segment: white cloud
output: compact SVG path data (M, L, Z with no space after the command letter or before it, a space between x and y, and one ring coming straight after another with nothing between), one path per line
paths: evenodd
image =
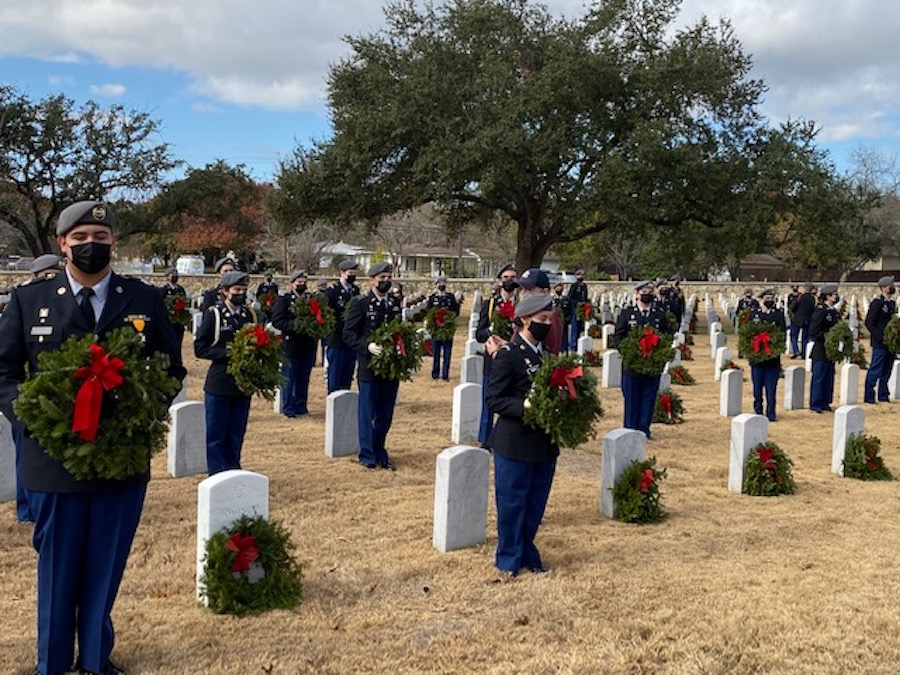
M90 93L97 96L112 98L121 97L126 91L126 87L121 84L111 84L94 85L90 85L89 88Z

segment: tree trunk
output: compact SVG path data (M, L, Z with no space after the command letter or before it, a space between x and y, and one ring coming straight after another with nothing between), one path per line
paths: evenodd
M522 220L518 221L517 237L516 268L520 275L527 269L540 267L546 252L553 241L540 236L540 224L534 216L526 215Z

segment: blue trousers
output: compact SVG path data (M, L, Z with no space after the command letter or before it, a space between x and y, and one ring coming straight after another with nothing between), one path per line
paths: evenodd
M574 315L571 320L569 334L569 343L573 351L577 348L578 340L584 329L584 322L579 320Z
M543 517L555 472L556 459L542 462L526 462L508 459L494 453L495 494L497 513L498 541L496 555L496 567L502 571L517 574L522 568L543 569L540 553L533 542Z
M336 348L328 348L326 354L328 362L327 381L327 393L332 393L339 390L350 390L353 379L353 373L356 365L357 357L356 353L352 349Z
M486 371L483 375L482 390L482 406L479 427L478 439L481 444L486 445L493 429L494 415L488 409L485 398L490 382L490 373Z
M820 412L824 410L830 410L833 396L835 373L835 368L834 363L827 360L812 360L812 375L810 385L810 409L816 412Z
M432 379L437 379L440 377L445 380L449 380L449 374L452 346L452 340L438 341L432 340L433 363L432 372Z
M21 429L16 425L11 425L15 452L15 469L16 491L16 514L18 522L22 523L34 521L34 517L27 499L26 490L22 487L21 472L21 451L20 447L21 439Z
M371 381L358 380L359 390L358 407L359 459L360 464L371 465L379 462L384 463L389 461L388 454L385 448L385 441L391 425L400 381L377 378Z
M308 393L311 373L315 360L315 356L298 359L290 359L284 364L283 369L286 380L282 408L282 413L290 418L298 415L304 415L308 413Z
M789 328L791 351L791 356L799 355L805 358L806 354L806 348L808 341L808 325L802 326L793 322ZM802 332L802 341L800 338Z
M251 401L250 396L223 396L206 393L204 398L206 423L208 475L212 475L225 470L241 468L241 449L247 426Z
M650 429L660 381L660 376L652 377L636 374L625 370L622 375L622 387L624 402L624 427L643 431L647 438L651 437Z
M888 387L888 382L894 363L894 355L882 346L873 346L871 362L865 379L864 392L864 401L873 404L876 400L886 402L890 400L890 395Z
M110 615L140 518L146 491L146 484L112 492L90 493L53 493L26 490L35 518L33 545L38 554L38 671L43 675L56 675L68 671L73 665L76 632L78 643L78 661L81 668L93 672L101 672L108 664L114 644L114 630Z
M754 399L754 413L763 415L763 394L766 400L765 415L771 421L776 421L776 393L780 370L780 365L777 361L758 365L751 365L751 375Z

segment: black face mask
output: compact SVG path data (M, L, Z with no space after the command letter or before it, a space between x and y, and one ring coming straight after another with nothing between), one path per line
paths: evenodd
M350 285L351 285L355 284L356 280L356 276L354 275L348 275L346 278L346 282Z
M307 284L298 284L295 288L295 292L299 294L306 292L307 288Z
M894 295L896 291L896 288L894 287L889 287L888 290L888 295Z
M97 242L89 242L70 246L71 260L75 267L86 274L95 274L101 272L109 265L111 256L111 245Z
M654 299L654 294L650 293L641 293L639 296L641 302L645 304L651 304Z
M509 293L513 292L518 286L517 282L513 280L507 280L502 282L502 286L503 290Z
M237 294L231 295L229 299L232 304L236 306L240 306L245 304L247 296L243 293Z
M376 288L378 292L382 294L386 294L391 288L391 280L383 280L378 282Z
M769 309L774 308L775 304L774 300L766 300L762 302L764 306Z
M532 336L539 342L543 342L547 338L552 324L531 322L528 329Z
M172 285L176 284L178 282L179 278L178 276L173 276L169 278Z
M441 284L443 285L437 285L438 290L442 292L446 290L446 285Z

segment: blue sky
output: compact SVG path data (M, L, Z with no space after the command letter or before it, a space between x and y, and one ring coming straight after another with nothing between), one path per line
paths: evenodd
M104 105L118 103L149 112L162 123L162 140L171 144L175 156L196 167L221 158L232 164L244 164L255 178L268 181L277 169L278 161L299 145L329 136L329 127L323 94L329 65L348 53L342 35L373 32L383 25L383 10L375 0L263 0L259 3L228 0L31 0L0 7L0 70L3 82L14 84L34 98L60 92L80 102L91 98ZM775 123L790 117L816 120L822 128L819 145L829 150L838 167L847 170L853 150L863 147L894 156L900 146L900 43L894 32L900 21L900 4L873 0L836 3L829 0L684 0L679 23L693 23L703 12L713 20L728 16L746 50L754 56L755 74L770 86L762 111ZM585 4L580 0L548 0L545 4L556 14L581 15Z

